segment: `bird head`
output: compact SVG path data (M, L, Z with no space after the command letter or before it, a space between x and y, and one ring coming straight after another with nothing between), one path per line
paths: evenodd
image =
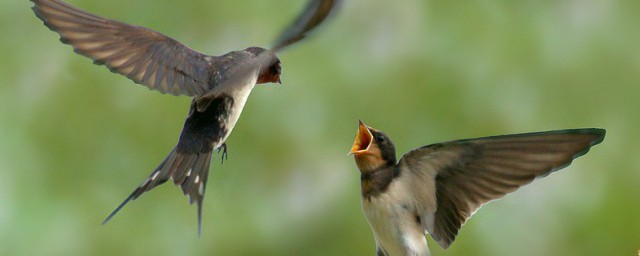
M353 155L361 172L365 172L377 169L383 166L392 165L396 164L395 146L386 134L374 128L367 126L361 121L359 121L359 126L357 134L352 147L349 153Z
M259 47L250 47L244 50L252 54L254 58L258 58L261 66L258 79L256 83L258 84L269 83L276 83L281 84L281 78L280 80L281 70L281 63L278 57L273 53L275 52Z

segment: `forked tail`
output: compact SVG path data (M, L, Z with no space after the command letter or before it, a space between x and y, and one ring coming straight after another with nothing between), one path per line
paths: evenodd
M144 193L164 183L169 179L173 179L175 185L180 186L184 194L188 196L190 200L190 204L197 203L198 219L198 234L201 235L202 225L202 203L205 192L209 169L212 155L212 151L205 153L186 153L178 152L175 147L158 167L105 219L102 223L104 225L120 211L129 201L134 200Z

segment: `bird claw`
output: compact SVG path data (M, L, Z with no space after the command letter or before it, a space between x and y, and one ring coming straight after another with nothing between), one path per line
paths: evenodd
M222 149L221 164L223 164L225 159L228 160L228 156L226 143L224 143L219 147L217 152L218 152L219 154Z

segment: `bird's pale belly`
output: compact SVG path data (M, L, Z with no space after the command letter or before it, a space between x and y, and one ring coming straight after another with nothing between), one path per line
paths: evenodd
M249 95L253 88L253 84L244 86L244 87L234 92L233 98L234 98L233 106L230 108L229 113L225 121L225 127L227 127L227 132L222 139L220 144L224 143L228 137L230 135L238 120L249 96ZM215 145L214 148L221 146L219 145Z
M416 221L415 217L407 208L402 205L402 200L393 199L386 194L376 197L372 197L369 199L363 199L362 204L365 215L371 227L378 245L390 256L414 255L419 256L426 256L430 255L422 229Z

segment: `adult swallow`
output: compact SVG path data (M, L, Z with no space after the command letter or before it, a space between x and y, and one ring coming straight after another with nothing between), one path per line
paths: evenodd
M395 146L386 134L361 122L350 154L354 155L356 164L361 174L361 194L363 211L375 237L378 256L413 255L430 255L425 236L428 232L442 248L448 248L454 240L461 226L485 203L500 198L537 178L568 166L574 159L587 153L591 147L603 141L606 130L593 128L564 130L497 136L444 142L413 149L396 161Z
M63 43L71 45L75 52L92 59L96 65L104 65L112 71L159 92L194 97L177 145L151 174L104 220L103 224L107 222L130 201L170 179L190 198L190 204L197 203L198 232L201 233L202 202L205 193L208 174L213 151L222 149L226 152L225 142L235 125L250 93L256 84L269 83L280 83L281 65L276 52L302 39L337 9L340 0L310 0L304 10L291 25L282 32L271 51L260 47L250 47L240 51L233 51L220 56L211 56L197 52L175 40L153 30L101 17L77 8L58 0L32 0L35 5L31 8L47 27L59 34Z

